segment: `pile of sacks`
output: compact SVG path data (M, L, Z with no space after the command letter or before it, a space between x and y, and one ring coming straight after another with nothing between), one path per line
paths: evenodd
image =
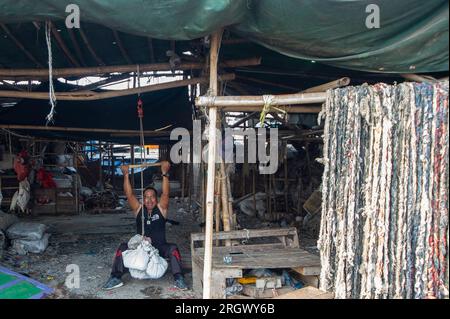
M154 247L151 244L148 240L140 235L135 235L128 243L128 250L124 251L122 254L124 266L129 269L131 277L138 279L158 279L162 277L168 268L168 264L166 260L159 255L159 251Z
M50 234L46 233L47 227L43 224L27 222L18 222L9 227L6 231L6 237L12 241L12 247L19 255L24 255L30 252L33 253L41 253L45 251L48 245Z

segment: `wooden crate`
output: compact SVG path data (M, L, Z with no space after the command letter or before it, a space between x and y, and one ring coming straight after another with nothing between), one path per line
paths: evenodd
M211 298L225 298L226 278L242 278L244 269L255 269L266 268L270 269L295 268L299 271L308 274L318 275L320 272L320 260L318 256L309 253L299 248L298 236L296 228L283 228L279 229L273 229L243 230L227 232L218 232L213 234L213 243L219 242L219 246L213 247L212 260L212 267ZM204 233L191 234L191 247L193 278L193 286L195 291L202 292L202 287L203 266L204 260L204 247L199 247L204 241ZM238 243L246 242L246 244L240 244L233 246L220 246L226 240L235 240L238 239ZM254 244L250 242L253 239L272 239L274 243L258 243ZM229 264L224 262L224 256L231 256L233 261Z

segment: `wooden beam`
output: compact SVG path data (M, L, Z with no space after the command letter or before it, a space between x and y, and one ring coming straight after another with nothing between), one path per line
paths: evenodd
M401 74L401 78L402 77L409 81L418 82L433 83L439 81L433 77L425 75L409 74Z
M71 64L77 67L80 67L80 63L74 58L70 51L65 44L60 34L51 21L50 25L52 33L58 45L63 52L64 54Z
M126 51L125 47L124 47L119 35L117 31L116 30L112 30L115 40L118 46L123 57L129 65L133 63L130 58L127 52Z
M99 65L105 65L105 63L103 61L97 54L91 45L87 37L81 28L79 28L79 31L84 43L93 57Z
M264 107L265 101L263 96L222 96L218 97L206 96L201 96L196 99L196 105L204 107L253 107ZM312 104L325 102L327 94L324 92L319 93L302 93L279 95L274 95L271 104L273 106L294 105L301 104Z
M257 113L259 112L252 112L252 113L246 116L238 121L232 125L231 124L230 128L234 128L237 127L246 122L253 117L259 114Z
M53 69L53 77L80 77L97 75L111 73L125 73L136 72L137 68L137 65L118 65L114 66L89 67L83 68L69 68ZM0 78L5 79L17 77L28 77L32 79L48 78L48 70L28 69L0 69ZM245 59L224 61L219 66L223 68L231 68L243 66L255 66L261 64L261 58L259 57ZM140 64L139 67L140 72L159 71L171 71L170 63L154 63L152 64ZM204 61L198 62L182 62L178 68L179 70L204 69Z
M303 105L301 106L277 106L277 108L281 109L288 113L309 113L313 114L321 112L322 108L321 106L311 105ZM262 108L262 106L226 106L228 107L223 107L222 110L226 112L261 112Z
M123 96L133 95L168 89L173 88L199 84L200 83L208 83L208 78L193 78L191 79L174 81L138 88L119 90L103 92L99 93L90 91L68 92L61 92L55 93L57 100L62 101L64 100L69 101L88 101L105 99ZM48 100L48 92L28 92L6 91L0 91L0 97L25 98L31 99ZM220 81L227 81L232 80L235 78L234 74L225 74L220 77Z
M216 144L217 108L212 106L208 111L210 124L209 127L209 138L208 161L207 186L206 207L205 253L204 254L203 281L203 299L211 299L212 250L214 200L215 171L216 151ZM218 60L220 44L223 32L223 30L215 33L211 36L210 63L210 93L214 98L218 93Z
M83 66L85 66L87 65L82 53L74 32L73 29L67 29L67 30L73 46L74 46L77 57Z
M349 85L351 81L349 77L346 77L333 81L317 86L302 91L302 93L311 93L324 92L328 90L328 89L332 89L342 87Z
M153 40L151 38L147 38L147 42L149 50L150 57L150 61L151 63L155 63L156 62L155 59L154 48L153 44Z
M47 126L27 125L4 124L0 124L0 128L12 129L23 130L32 130L55 131L80 132L110 133L118 133L135 134L139 134L139 130L110 129L88 128L66 127ZM144 134L153 134L156 136L161 136L170 135L170 132L158 131L144 131Z
M10 31L5 24L1 23L0 22L0 26L4 31L7 35L23 53L38 67L43 69L43 65L26 49L22 44Z

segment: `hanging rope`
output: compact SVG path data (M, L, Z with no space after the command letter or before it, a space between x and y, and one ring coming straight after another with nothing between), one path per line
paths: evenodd
M56 98L53 83L53 78L52 69L53 71L52 63L52 59L51 36L51 22L47 21L46 23L45 32L47 47L48 51L48 55L49 77L49 98L51 106L51 109L49 113L46 118L47 120L46 125L50 124L49 123L54 121L54 117L56 104Z
M139 120L140 130L141 157L141 164L146 163L145 144L143 128L143 121L144 115L143 106L143 102L140 97L140 91L138 94L137 111ZM141 183L141 196L142 200L141 211L142 235L144 238L145 232L145 227L144 204L144 169L142 166L140 175ZM139 65L137 65L137 84L140 89L140 74Z

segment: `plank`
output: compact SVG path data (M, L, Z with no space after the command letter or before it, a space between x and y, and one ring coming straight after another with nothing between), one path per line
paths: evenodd
M250 238L273 237L286 236L290 235L292 236L297 235L297 231L295 227L290 228L268 229L256 229L242 230L226 232L222 232L214 233L213 239L243 239ZM204 241L205 233L194 233L190 235L192 241Z
M323 291L313 287L306 287L301 289L300 289L290 292L287 293L274 298L272 299L334 299L334 294L332 293Z

